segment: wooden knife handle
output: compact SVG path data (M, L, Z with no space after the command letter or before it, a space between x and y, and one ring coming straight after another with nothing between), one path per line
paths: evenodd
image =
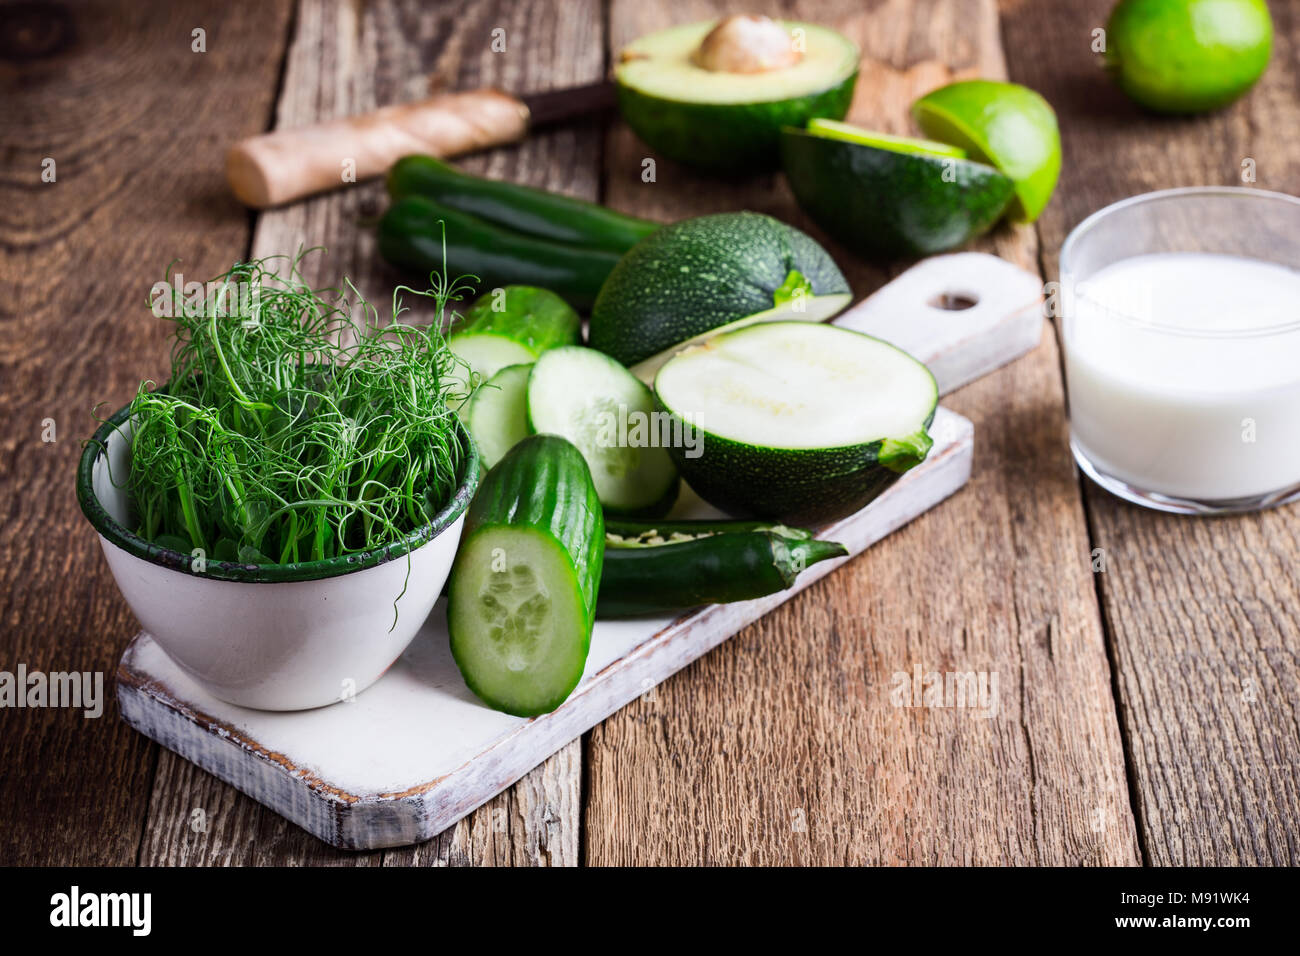
M414 103L388 107L369 114L345 118L313 126L279 130L242 140L229 150L226 163L227 177L234 194L245 204L259 209L274 206L385 173L396 160L415 152L448 157L520 140L529 124L529 109L519 100L495 90L484 90L442 94Z

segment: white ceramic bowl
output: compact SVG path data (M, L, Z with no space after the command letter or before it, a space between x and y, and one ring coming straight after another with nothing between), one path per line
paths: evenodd
M428 524L393 546L321 561L279 565L255 565L207 560L205 564L191 556L150 543L133 532L130 496L125 486L130 464L129 405L107 421L85 447L78 469L78 497L84 514L95 528L117 584L141 624L179 666L214 696L237 705L268 710L300 710L335 703L372 685L403 652L427 618L446 581L461 536L466 510L478 484L478 451L462 431L466 454L460 484L450 503Z

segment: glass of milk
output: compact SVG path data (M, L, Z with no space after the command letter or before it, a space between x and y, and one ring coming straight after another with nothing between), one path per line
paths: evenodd
M1109 491L1143 506L1183 513L1218 513L1256 510L1300 498L1300 198L1248 188L1206 187L1153 192L1116 203L1090 216L1072 231L1060 253L1060 315L1073 455L1084 472Z

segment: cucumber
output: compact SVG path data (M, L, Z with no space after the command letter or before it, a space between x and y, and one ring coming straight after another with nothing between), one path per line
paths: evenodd
M449 331L450 341L460 336L475 334L494 334L508 337L523 346L534 359L549 348L578 344L581 334L581 318L560 296L547 289L518 285L509 285L490 290L477 298Z
M597 617L619 617L713 603L724 603L761 597L792 586L800 572L812 564L848 553L841 544L814 539L809 531L777 524L739 521L723 522L702 521L646 522L609 521L606 525L606 547L597 607Z
M663 227L629 251L611 273L597 299L591 315L589 344L633 368L634 374L649 384L660 365L677 350L718 332L758 322L782 319L821 321L840 311L852 299L847 281L825 250L805 233L767 216L749 211L703 216Z
M505 228L434 202L422 196L409 195L395 201L378 224L378 246L381 256L394 267L428 278L432 274L442 275L444 268L450 277L469 275L475 277L480 288L489 289L516 283L551 289L577 309L588 309L619 257L619 253L559 243Z
M532 363L545 349L578 343L581 332L581 318L563 299L549 290L528 286L511 285L491 290L478 298L450 330L447 341L448 347L485 381L507 366Z
M513 230L542 238L622 254L657 228L659 224L620 213L592 203L523 185L474 176L431 156L414 154L399 160L390 170L386 181L389 193L394 200L409 195L423 195L445 206Z
M531 364L515 364L501 369L476 391L469 404L465 419L469 431L477 445L485 467L492 468L515 445L529 434L526 403L527 387Z
M574 443L586 458L603 507L616 514L658 516L666 513L676 500L680 480L665 446L663 426L668 417L656 411L653 396L649 389L613 359L595 350L579 347L565 347L548 351L535 363L527 385L527 412L530 431L560 434Z
M518 717L548 713L564 702L582 677L589 648L604 551L603 516L587 465L575 446L556 436L536 434L517 444L484 478L466 516L464 536L451 572L447 615L451 652L468 686L488 706Z
M937 408L938 394L934 378L925 366L894 346L861 333L822 324L775 321L720 335L673 358L660 369L655 384L657 402L677 419L696 423L698 455L690 457L670 448L684 479L701 497L730 514L755 516L812 526L842 518L863 507L927 455L932 443L927 431Z

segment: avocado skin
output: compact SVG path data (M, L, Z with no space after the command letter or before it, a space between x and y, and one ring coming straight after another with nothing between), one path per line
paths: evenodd
M773 308L773 295L794 269L810 282L813 296L849 293L849 284L827 252L808 235L771 217L753 212L735 212L696 217L661 228L639 243L620 260L602 286L591 312L588 344L629 367L703 333Z
M773 170L780 166L780 133L783 126L803 126L812 117L840 119L847 115L858 74L856 70L838 84L819 92L777 101L731 104L690 103L649 95L621 83L617 85L620 112L633 131L657 152L682 164L716 174Z
M977 162L902 152L811 135L801 130L785 129L781 135L782 164L799 205L821 228L853 251L873 259L928 255L956 248L989 230L1005 212L1014 195L1014 183L992 167ZM950 182L942 178L951 167Z

